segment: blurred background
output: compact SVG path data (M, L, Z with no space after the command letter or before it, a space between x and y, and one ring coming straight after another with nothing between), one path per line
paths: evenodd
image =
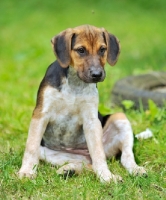
M1 101L0 106L0 133L9 133L14 131L22 133L27 131L32 111L34 107L38 86L49 64L55 60L50 43L51 38L62 30L84 24L89 24L100 27L103 27L120 39L121 47L121 52L118 63L113 67L106 65L107 76L106 80L98 85L100 92L100 99L101 103L108 105L110 101L110 92L114 83L121 78L130 75L142 74L154 70L166 70L166 0L153 0L149 1L139 0L135 1L129 0L54 0L30 0L26 1L18 0L1 0L0 3L0 97Z

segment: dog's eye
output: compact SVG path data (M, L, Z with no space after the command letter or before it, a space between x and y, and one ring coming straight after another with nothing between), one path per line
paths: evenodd
M77 52L80 54L84 54L85 52L85 48L81 47L77 49Z
M105 47L101 47L99 51L100 53L104 54L106 50L106 48Z

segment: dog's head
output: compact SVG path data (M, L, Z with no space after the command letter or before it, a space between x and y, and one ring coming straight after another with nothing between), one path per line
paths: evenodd
M99 28L92 26L88 25L84 25L72 29L70 28L62 32L58 35L52 38L51 42L53 47L54 52L60 65L65 68L65 67L72 66L77 70L78 77L85 82L90 83L95 83L103 81L105 77L105 73L104 66L107 60L110 65L114 65L118 58L120 51L119 42L117 38L113 35L109 33L103 28Z

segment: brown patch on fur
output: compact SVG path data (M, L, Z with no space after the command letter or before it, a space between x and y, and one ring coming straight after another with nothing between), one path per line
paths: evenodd
M106 47L106 44L103 37L102 30L99 28L98 28L91 26L81 26L74 29L73 30L73 31L76 35L75 44L73 48L74 50L71 51L71 65L81 71L85 70L91 65L95 65L100 64L104 67L105 62L106 64L107 57L107 53L105 52L104 56L100 56L98 53L99 50L101 46ZM88 55L81 57L75 50L79 48L80 47L84 47L86 50Z
M127 118L125 114L123 113L118 113L111 115L108 119L103 129L103 132L105 132L110 124L118 120L126 120Z
M33 118L37 119L41 118L43 114L42 115L43 101L44 97L44 93L46 86L46 85L41 83L41 84L38 91L37 98L36 106L33 112L32 117Z
M93 168L91 164L87 164L86 166L85 164L85 168L91 171L93 171Z
M32 118L37 119L41 118L42 116L42 112L41 114L42 108L43 107L39 104L34 110L32 116Z
M85 81L86 79L88 82L89 76L89 71L91 71L91 67L98 68L103 68L105 64L107 61L107 46L104 39L102 29L92 26L84 25L86 26L82 26L74 28L73 31L75 35L75 39L74 43L73 48L71 51L70 58L71 56L71 61L70 65L74 67L77 71L78 72L78 76ZM84 55L79 54L78 49L82 47L85 51ZM100 47L105 48L105 51L102 56L99 51L100 51Z

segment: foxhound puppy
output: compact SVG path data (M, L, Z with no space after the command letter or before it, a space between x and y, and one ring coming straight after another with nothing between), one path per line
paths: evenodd
M53 62L48 68L38 90L37 101L32 117L31 121L24 155L21 168L19 172L19 176L33 177L36 173L36 169L40 159L60 167L57 171L58 174L64 174L72 172L76 173L80 173L83 168L93 169L102 182L119 181L121 177L110 172L106 162L106 158L111 158L121 151L121 164L128 170L130 174L145 174L146 172L144 168L137 165L135 161L132 149L133 147L133 135L130 123L124 113L117 113L110 116L103 117L98 112L98 103L99 101L96 83L103 81L105 78L105 73L104 66L107 61L111 65L116 64L120 50L118 39L113 35L109 33L103 28L99 28L88 25L85 25L74 28L70 28L53 37L51 41L54 52L58 60Z

